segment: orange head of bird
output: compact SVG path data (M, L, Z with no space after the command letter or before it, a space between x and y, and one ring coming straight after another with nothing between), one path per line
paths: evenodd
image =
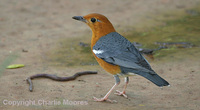
M106 35L107 34L112 33L110 32L115 32L115 30L113 26L109 20L103 15L95 13L91 13L93 14L89 14L84 16L76 16L72 17L73 19L81 21L87 24L91 29L93 33L93 36L98 37L98 38Z

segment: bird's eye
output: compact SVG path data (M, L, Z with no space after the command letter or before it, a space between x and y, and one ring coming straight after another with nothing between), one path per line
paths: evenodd
M96 22L96 18L91 18L91 22L94 22L92 23Z

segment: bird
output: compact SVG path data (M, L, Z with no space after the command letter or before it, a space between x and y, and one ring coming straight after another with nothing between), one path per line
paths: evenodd
M117 86L120 84L120 78L118 77L124 77L125 83L124 87L122 91L116 90L115 94L126 97L127 98L125 91L129 82L129 76L138 75L142 76L150 81L156 85L160 87L166 86L170 86L168 82L164 79L159 76L151 67L149 63L136 48L131 42L117 32L116 31L112 24L108 19L107 17L101 14L96 13L92 13L84 16L73 16L72 18L76 20L81 21L88 25L91 29L92 30L91 49L94 56L97 61L102 68L106 71L114 76L115 82L114 86L111 88L103 98L99 98L93 97L94 100L99 102L108 101L112 102L116 100L111 100L108 98L115 88Z

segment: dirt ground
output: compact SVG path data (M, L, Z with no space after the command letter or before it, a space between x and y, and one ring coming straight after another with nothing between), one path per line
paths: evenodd
M84 110L105 109L111 110L115 109L128 110L200 110L200 75L199 68L200 62L199 53L193 54L191 53L193 58L186 58L183 60L174 60L163 63L162 61L150 62L154 70L171 84L171 87L165 87L161 89L145 79L139 76L135 76L131 77L127 90L128 99L112 94L110 95L110 99L117 100L117 103L101 102L97 102L93 101L92 96L101 97L114 85L114 80L112 76L108 74L97 65L77 66L61 68L52 66L49 66L46 60L47 52L56 46L56 41L57 41L63 38L73 38L85 35L91 36L90 29L84 24L76 21L72 19L72 16L79 15L84 15L95 12L103 14L108 17L119 32L123 33L130 31L127 27L133 27L136 29L140 29L144 27L151 27L159 24L163 18L162 12L171 15L170 19L180 16L185 10L199 6L200 0L126 0L122 1L110 0L105 1L85 0L45 0L34 0L30 1L24 0L0 0L0 86L0 110L8 110L12 109L17 110L29 109L32 110L39 109L43 110L48 109L52 110L59 109L71 109L76 110L80 109ZM34 89L33 93L28 91L28 86L25 80L28 76L38 73L50 73L62 76L69 76L76 72L87 70L93 70L98 71L98 75L91 75L79 77L77 80L68 82L58 82L47 79L33 79ZM5 67L10 64L25 64L25 67L17 69L5 69ZM120 90L123 88L124 82L122 78L121 85L116 88ZM150 21L158 22L158 24L150 23ZM21 102L16 105L16 102ZM158 16L156 18L151 16Z

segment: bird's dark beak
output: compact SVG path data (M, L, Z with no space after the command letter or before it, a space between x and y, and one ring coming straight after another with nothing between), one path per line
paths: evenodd
M73 19L81 21L86 23L86 19L82 16L75 16L71 18L73 18Z

